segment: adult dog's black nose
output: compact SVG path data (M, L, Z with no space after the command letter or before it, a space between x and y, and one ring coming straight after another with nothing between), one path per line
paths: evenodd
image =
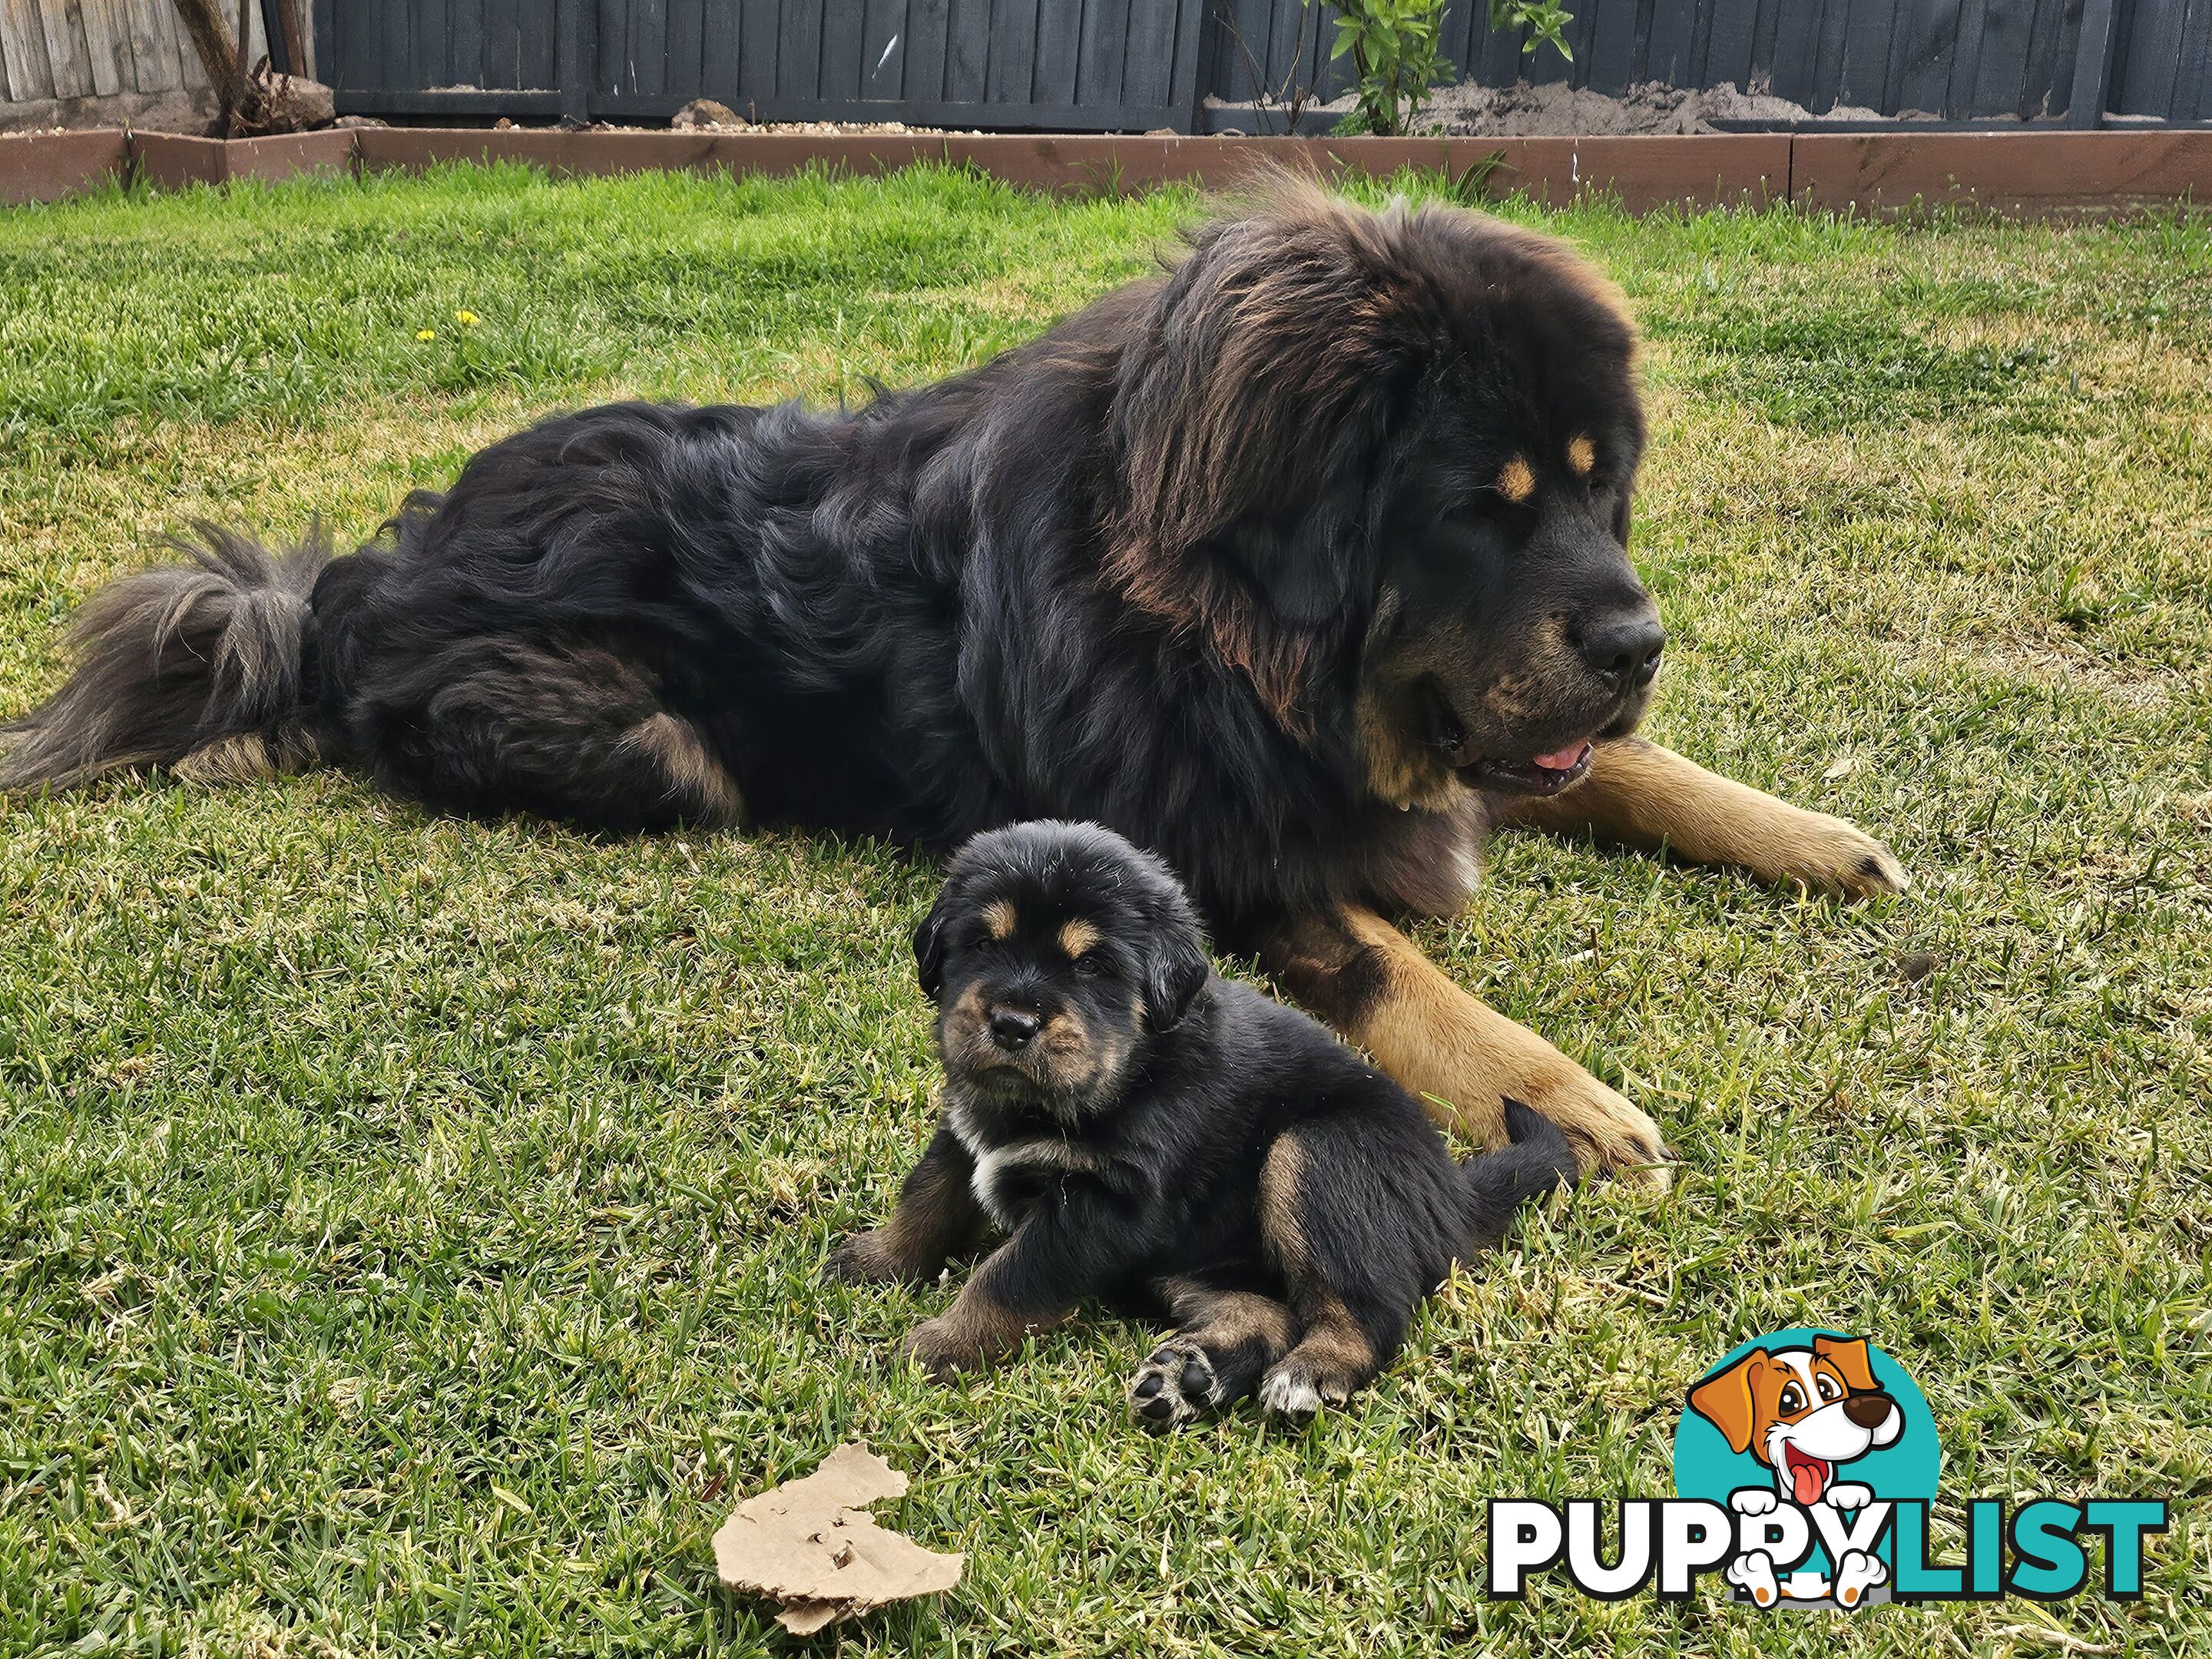
M1658 671L1666 631L1649 600L1598 614L1583 621L1576 638L1577 650L1588 666L1616 690L1648 684Z
M1892 1397L1880 1390L1851 1393L1844 1402L1844 1412L1848 1419L1859 1427L1870 1430L1877 1427L1886 1420L1894 1406Z
M1042 1022L1038 1016L1025 1010L1000 1006L993 1009L988 1017L987 1026L993 1042L1002 1049L1015 1051L1023 1048L1034 1038L1040 1029Z

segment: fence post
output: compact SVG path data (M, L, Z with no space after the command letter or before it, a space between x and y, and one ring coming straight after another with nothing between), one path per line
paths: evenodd
M1184 21L1182 32L1189 50L1180 56L1188 65L1188 91L1179 86L1170 89L1170 101L1187 132L1199 135L1205 131L1204 103L1212 88L1211 60L1219 25L1214 12L1218 0L1183 0L1183 4L1196 15L1194 21Z
M2114 0L2084 0L2075 64L2066 125L2072 129L2095 129L2102 125L2108 89L2113 45Z
M558 33L558 66L562 119L586 123L590 118L590 100L596 69L599 0L558 0L556 20Z

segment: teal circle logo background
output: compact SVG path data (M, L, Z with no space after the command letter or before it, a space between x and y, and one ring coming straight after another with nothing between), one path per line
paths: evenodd
M1899 1439L1835 1470L1834 1480L1865 1485L1881 1500L1935 1500L1940 1476L1941 1455L1935 1420L1923 1395L1904 1367L1869 1341L1869 1367L1876 1382L1896 1401L1904 1422ZM1719 1429L1687 1405L1687 1389L1674 1438L1673 1459L1675 1492L1681 1498L1706 1499L1726 1505L1731 1492L1748 1486L1776 1490L1774 1472L1748 1452L1735 1453ZM1765 1334L1740 1345L1708 1367L1691 1387L1722 1371L1753 1350L1809 1349L1815 1337L1854 1340L1848 1333L1824 1328L1794 1328ZM1887 1534L1879 1553L1889 1561L1893 1552ZM1816 1546L1814 1561L1822 1559Z

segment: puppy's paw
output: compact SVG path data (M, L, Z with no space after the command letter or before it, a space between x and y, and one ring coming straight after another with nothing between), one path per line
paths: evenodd
M1824 1501L1838 1510L1847 1511L1858 1510L1872 1501L1874 1494L1869 1487L1859 1483L1838 1482L1828 1487Z
M1724 1568L1723 1577L1729 1583L1743 1591L1759 1607L1772 1607L1778 1598L1778 1587L1771 1558L1763 1552L1749 1551L1740 1554Z
M1778 882L1796 882L1814 891L1855 900L1906 891L1911 881L1901 864L1886 846L1844 820L1825 813L1795 811L1774 867L1759 872Z
M886 1229L878 1229L854 1236L830 1253L823 1269L826 1278L849 1284L885 1284L909 1281L920 1276L914 1269L900 1262L890 1243Z
M1148 1430L1164 1431L1187 1423L1220 1403L1221 1387L1212 1360L1201 1346L1187 1339L1175 1339L1160 1346L1133 1375L1127 1389L1127 1403L1132 1419Z
M1866 1552L1852 1550L1845 1553L1838 1566L1834 1583L1834 1595L1842 1607L1851 1607L1860 1604L1869 1589L1885 1582L1888 1576L1887 1567L1878 1557Z
M1341 1407L1367 1378L1345 1365L1295 1350L1263 1375L1258 1390L1259 1403L1267 1414L1303 1425L1325 1407Z
M918 1362L934 1381L943 1384L957 1382L963 1375L987 1369L998 1356L994 1350L960 1324L942 1315L915 1327L901 1343L901 1357Z
M1771 1513L1777 1509L1778 1501L1775 1492L1762 1487L1738 1488L1729 1495L1729 1506L1739 1514L1753 1516Z

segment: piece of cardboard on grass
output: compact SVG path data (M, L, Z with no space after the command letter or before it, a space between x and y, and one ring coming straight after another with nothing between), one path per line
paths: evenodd
M950 1589L960 1578L963 1558L927 1550L909 1539L877 1526L866 1506L905 1494L908 1478L856 1442L832 1451L811 1474L768 1490L744 1502L712 1539L720 1577L724 1585L769 1597L783 1604L778 1620L792 1633L803 1636L887 1604Z

